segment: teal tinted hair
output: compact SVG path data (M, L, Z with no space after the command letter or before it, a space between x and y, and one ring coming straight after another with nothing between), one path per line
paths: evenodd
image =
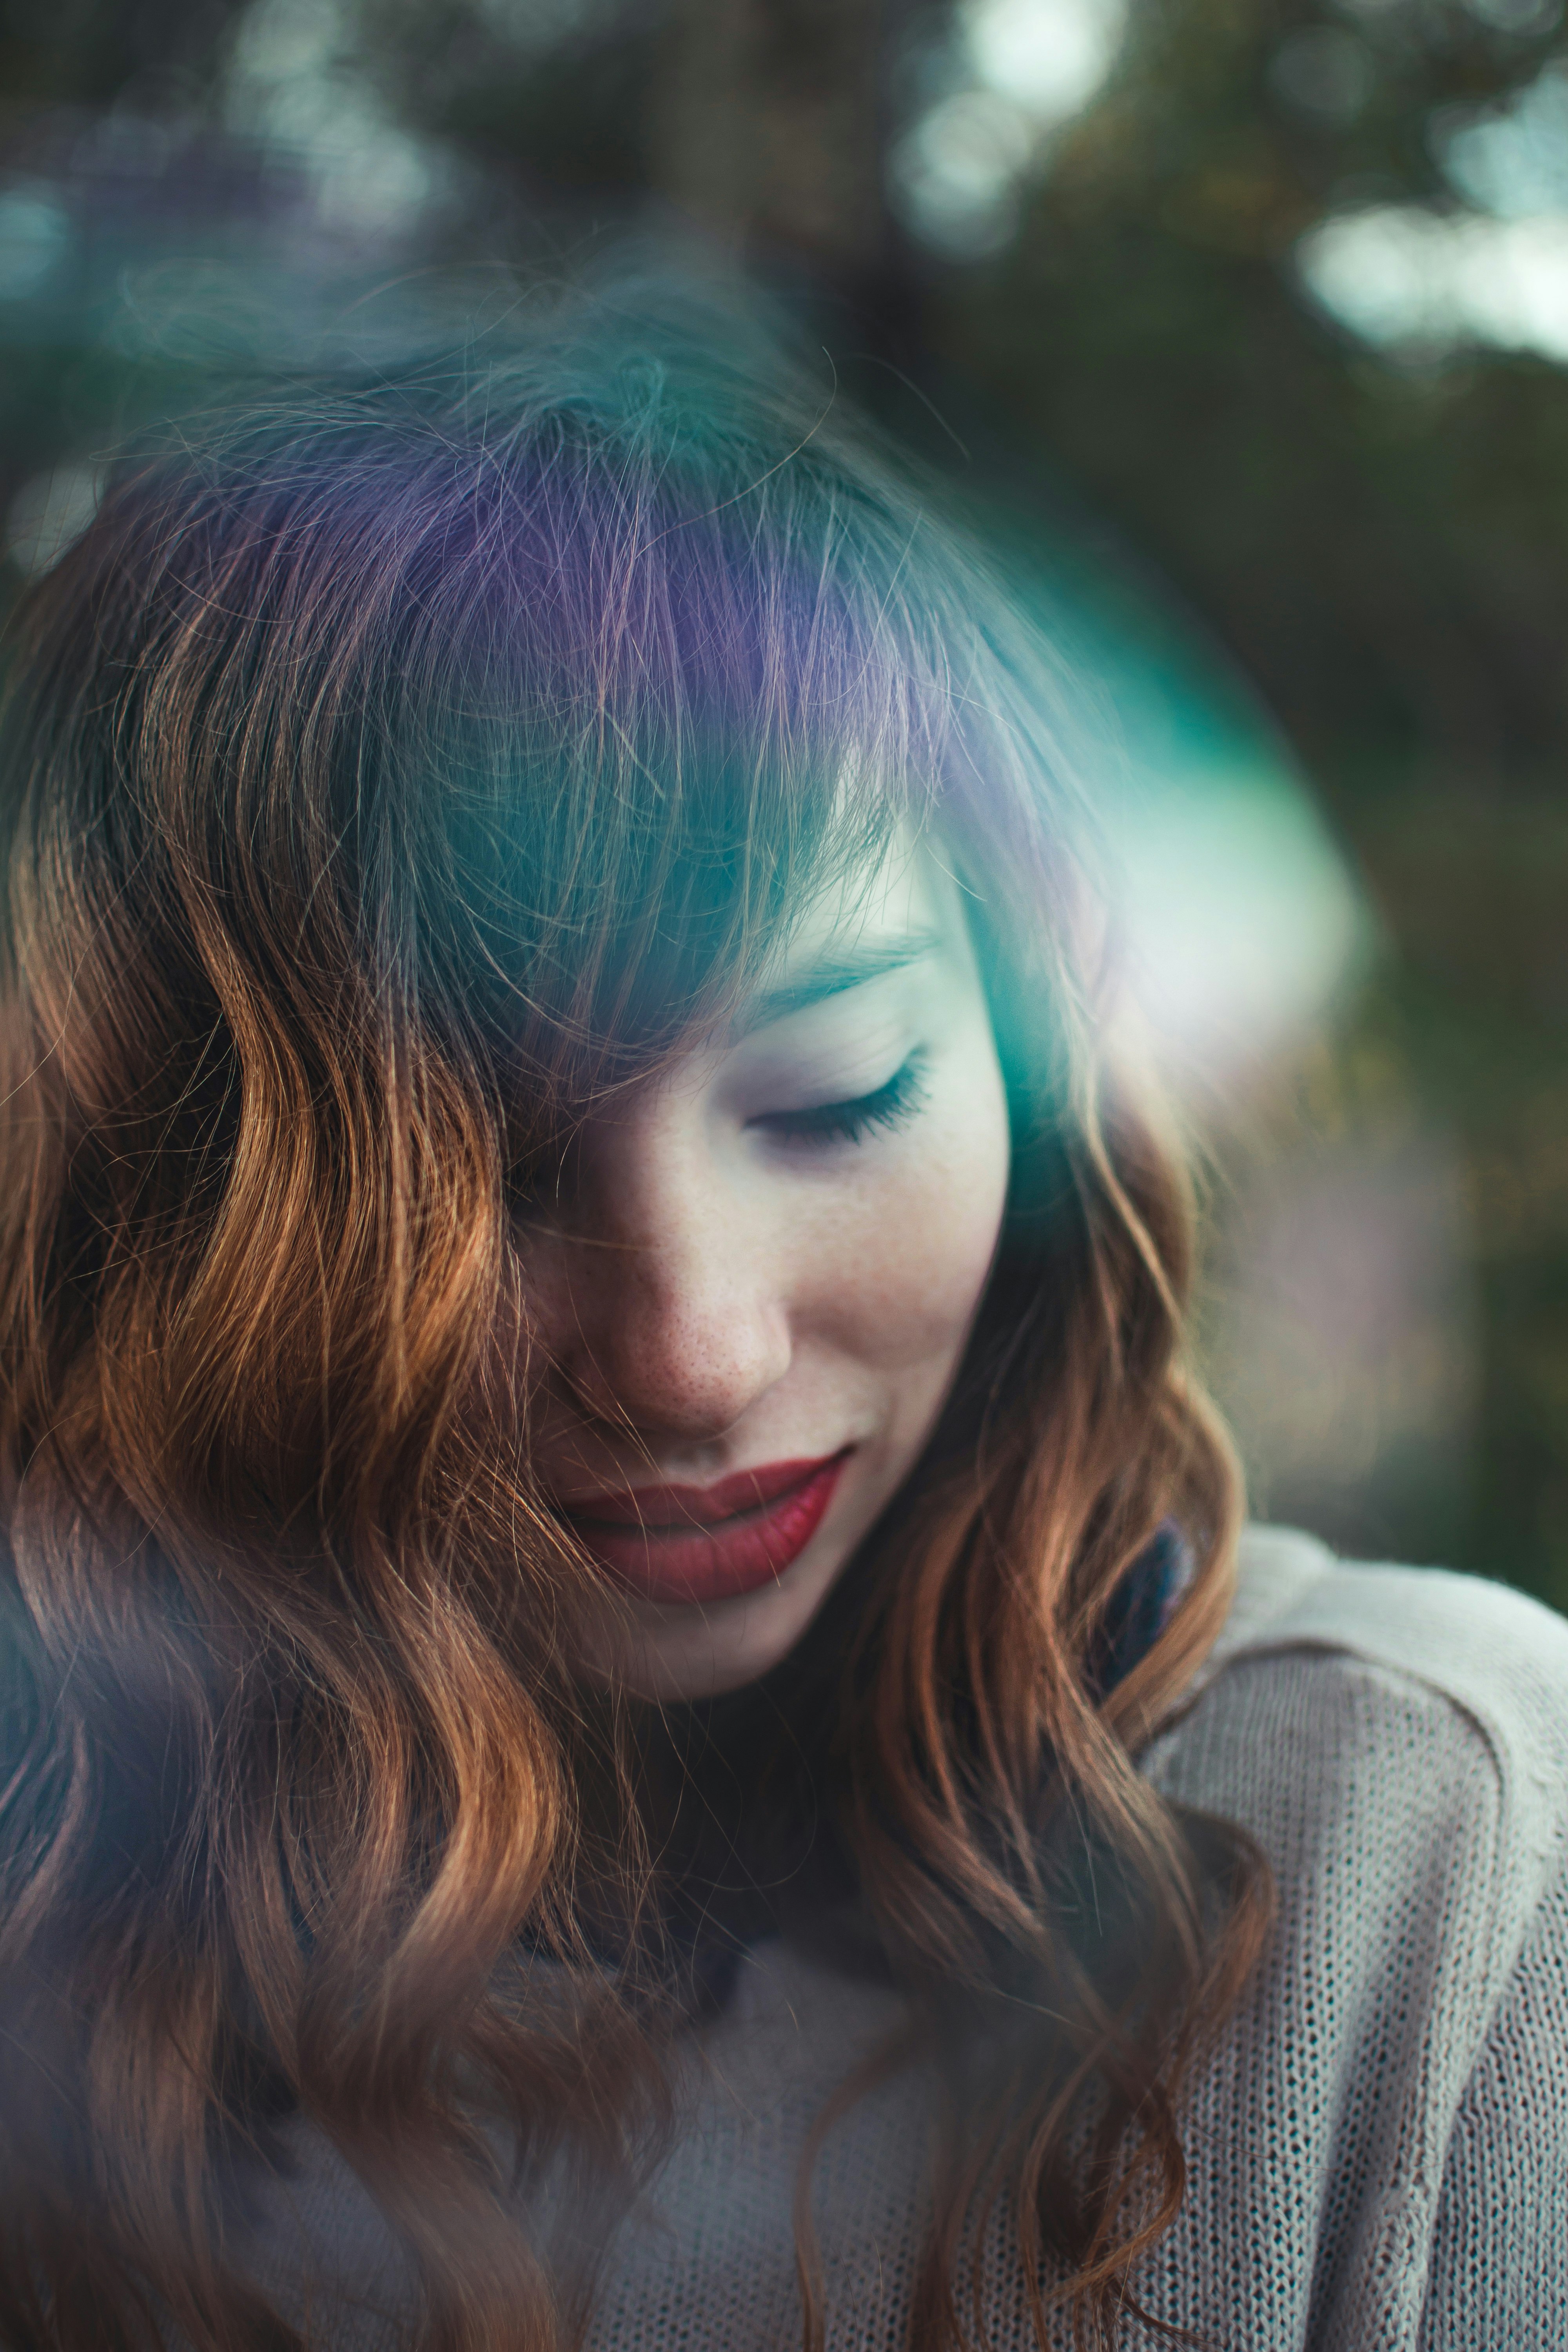
M732 313L631 289L563 301L461 352L362 385L299 386L204 421L131 466L109 501L98 545L117 530L104 623L113 631L133 564L139 604L124 646L128 724L184 730L234 830L293 843L302 900L334 892L360 929L372 904L383 936L362 943L448 1021L479 1009L542 1078L628 1047L636 1058L751 973L817 886L865 866L900 819L923 831L937 810L946 858L977 877L976 908L1033 963L1052 953L1039 921L1041 888L1066 903L1088 814L1068 755L1066 682L984 568L932 515L930 489L899 470L839 415L827 367L808 374ZM182 704L162 661L178 639L183 661L214 655L205 693ZM106 778L85 766L75 818L92 824ZM297 790L303 767L321 775L320 794Z

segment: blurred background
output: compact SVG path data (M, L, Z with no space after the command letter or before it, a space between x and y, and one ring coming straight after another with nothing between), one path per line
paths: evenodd
M507 272L567 269L626 230L696 241L764 278L824 350L824 369L949 478L1100 693L1105 803L1121 844L1149 1018L1215 1166L1204 1346L1265 1507L1364 1551L1483 1569L1568 1606L1568 45L1558 0L0 0L0 600L49 563L91 512L104 453L121 431L238 362L383 354L513 299Z

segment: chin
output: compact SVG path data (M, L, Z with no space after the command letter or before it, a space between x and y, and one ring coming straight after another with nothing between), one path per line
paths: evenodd
M814 1561L808 1550L769 1586L734 1598L702 1603L659 1603L640 1600L632 1602L622 1616L611 1654L592 1660L594 1669L642 1698L675 1701L717 1696L760 1679L794 1649L847 1562L852 1547L837 1545L824 1558Z

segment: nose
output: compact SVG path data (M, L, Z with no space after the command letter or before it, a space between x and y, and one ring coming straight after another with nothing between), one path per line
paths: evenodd
M680 1104L655 1103L584 1139L581 1213L562 1249L549 1336L557 1371L592 1416L658 1438L699 1442L725 1434L783 1377L792 1360L790 1317L770 1235L744 1185L710 1148L697 1117Z

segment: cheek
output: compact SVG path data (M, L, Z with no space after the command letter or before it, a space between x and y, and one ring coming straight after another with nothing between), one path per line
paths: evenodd
M992 1061L939 1097L906 1136L891 1139L867 1160L825 1233L816 1291L820 1325L829 1325L837 1342L861 1360L892 1369L953 1356L967 1335L993 1260L1005 1200L1009 1164L1008 1127L1001 1078Z

